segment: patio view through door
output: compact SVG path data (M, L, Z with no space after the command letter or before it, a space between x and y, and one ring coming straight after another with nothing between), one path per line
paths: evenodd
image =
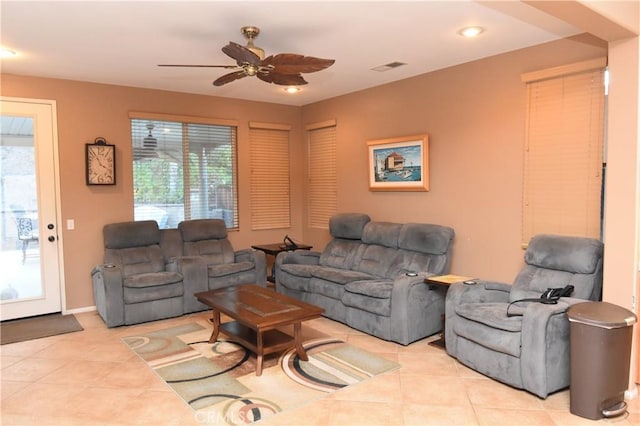
M59 229L57 185L57 138L55 102L24 99L0 98L0 306L0 321L61 311L61 286Z

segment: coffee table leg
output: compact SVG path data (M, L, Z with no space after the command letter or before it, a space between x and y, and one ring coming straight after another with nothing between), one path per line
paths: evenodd
M263 339L262 332L258 330L257 335L257 354L256 352L257 359L256 372L256 376L261 376L262 372L263 364Z
M304 348L302 344L301 335L301 323L299 322L294 324L294 339L295 343L296 351L300 359L304 361L308 361L308 357Z
M212 315L213 331L211 336L209 340L209 343L215 343L217 340L219 334L220 328L220 312L216 310L212 310Z

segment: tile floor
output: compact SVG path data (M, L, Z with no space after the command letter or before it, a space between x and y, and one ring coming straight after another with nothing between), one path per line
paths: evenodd
M159 379L120 339L141 330L148 331L209 317L204 313L134 326L107 329L96 312L76 314L85 331L1 346L1 425L202 425L202 419L194 418L194 412ZM569 410L569 391L562 391L542 400L526 392L516 390L480 375L460 364L440 349L426 344L431 338L405 346L379 340L322 317L304 324L397 362L403 366L398 370L336 392L319 401L280 414L259 422L262 426L289 425L319 426L336 425L384 425L584 425L595 424L640 425L640 400L629 400L629 414L621 418L593 421L572 415Z

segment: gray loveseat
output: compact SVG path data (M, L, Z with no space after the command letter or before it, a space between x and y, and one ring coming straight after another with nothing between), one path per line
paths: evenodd
M449 273L452 240L455 236L452 228L430 224L374 222L366 214L346 213L333 216L330 221L330 232L333 238L321 253L301 250L281 253L276 257L276 291L325 308L326 317L342 322L352 327L386 340L394 341L405 345L435 333L441 330L445 299L444 290L431 288L423 282L427 276Z
M133 324L178 316L207 309L193 295L197 292L234 285L255 283L266 287L266 263L264 253L247 249L234 251L228 239L224 222L218 219L183 221L177 229L160 229L155 221L143 221L108 224L103 228L104 242L104 263L95 267L91 273L95 302L100 315L108 327Z

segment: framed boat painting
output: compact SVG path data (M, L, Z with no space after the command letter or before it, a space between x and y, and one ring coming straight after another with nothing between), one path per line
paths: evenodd
M421 134L412 136L368 141L369 173L369 190L374 191L429 191L429 143L427 134Z

